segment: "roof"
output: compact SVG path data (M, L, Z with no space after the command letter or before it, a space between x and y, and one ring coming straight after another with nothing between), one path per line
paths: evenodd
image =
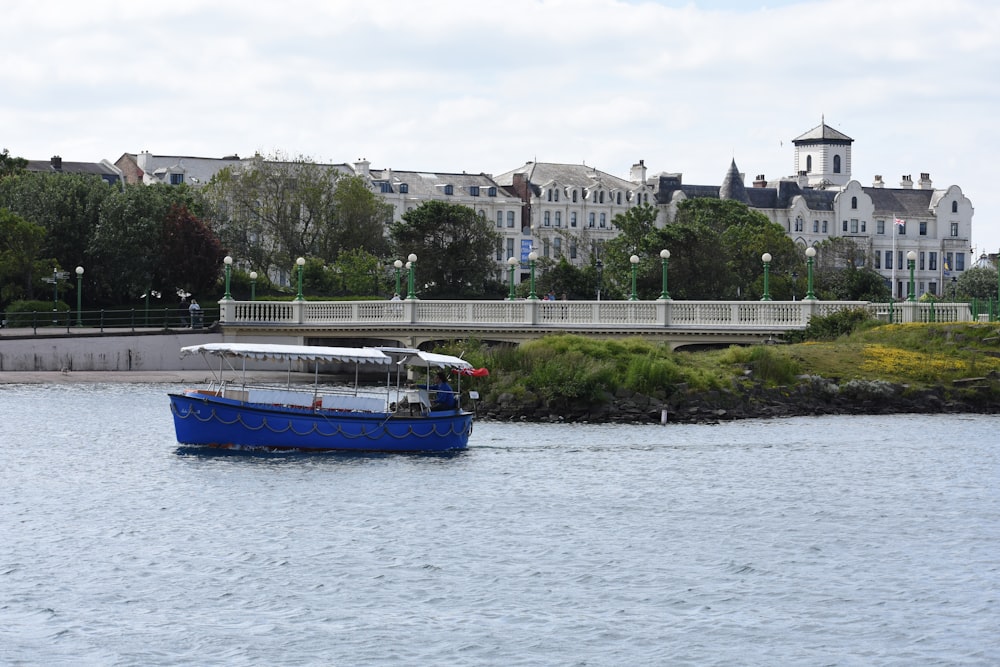
M119 178L119 173L113 168L105 163L75 162L54 159L50 160L27 160L26 170L30 172L43 173L84 174L98 176L111 182L116 182Z
M480 188L479 196L486 197L490 187L497 188L496 197L511 197L490 175L482 173L477 174L436 172L401 171L393 169L369 169L369 177L373 183L387 183L392 192L399 192L399 185L406 184L408 193L414 197L422 195L436 198L442 196L445 186L452 185L455 195L470 195L474 187Z
M792 140L794 144L807 143L835 143L839 142L848 143L852 143L853 139L829 126L824 122L798 137Z
M199 354L223 357L261 360L316 361L326 361L360 363L371 363L385 365L391 363L390 357L377 350L369 348L353 348L253 343L211 343L192 346L182 347L180 351L181 357L193 354Z
M931 214L932 200L935 191L928 189L894 189L865 187L861 189L872 199L875 216L894 217L925 217Z
M534 187L538 195L540 185L552 182L558 183L560 186L592 188L599 184L609 189L635 190L643 185L613 175L583 164L572 164L537 162L527 162L524 166L499 175L495 177L496 182L502 186L507 187L513 186L514 174L523 174Z

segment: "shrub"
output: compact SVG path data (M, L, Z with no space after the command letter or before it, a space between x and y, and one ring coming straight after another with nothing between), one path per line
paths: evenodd
M53 319L53 301L15 301L8 306L5 317L7 327L23 327L46 326L52 324L55 319L61 327L66 325L66 314L70 310L68 305L62 301L56 302L56 309L60 315Z

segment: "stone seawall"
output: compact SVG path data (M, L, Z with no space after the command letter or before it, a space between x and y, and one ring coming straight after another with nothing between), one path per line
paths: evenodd
M182 346L222 341L222 333L182 331L163 331L136 333L129 335L114 335L98 333L46 336L24 336L5 329L0 336L0 372L55 371L156 371L205 370L205 361L198 355L181 359L178 352Z

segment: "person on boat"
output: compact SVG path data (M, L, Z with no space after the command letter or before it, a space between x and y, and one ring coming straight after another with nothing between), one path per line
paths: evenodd
M441 370L436 373L436 383L422 386L431 392L435 392L434 400L431 406L431 411L455 409L456 405L456 399L454 391L448 382L446 374Z

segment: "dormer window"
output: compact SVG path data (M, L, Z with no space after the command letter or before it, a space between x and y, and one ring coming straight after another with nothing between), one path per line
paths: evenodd
M496 187L492 186L491 185L488 189L488 196L491 197L496 197L497 195L497 191Z
M572 190L572 202L576 203L578 197L576 189Z
M469 187L469 192L470 196L477 197L478 197L480 193L479 190L479 186L478 185L474 185Z
M384 194L393 192L390 183L386 181L383 181L379 183L380 192Z
M443 190L445 195L453 195L453 189L454 191L453 185L449 184L445 184Z
M183 173L170 173L170 185L179 185L184 183L184 177Z
M407 194L408 192L408 184L406 183L400 183L398 187L399 189L399 193L403 194Z

